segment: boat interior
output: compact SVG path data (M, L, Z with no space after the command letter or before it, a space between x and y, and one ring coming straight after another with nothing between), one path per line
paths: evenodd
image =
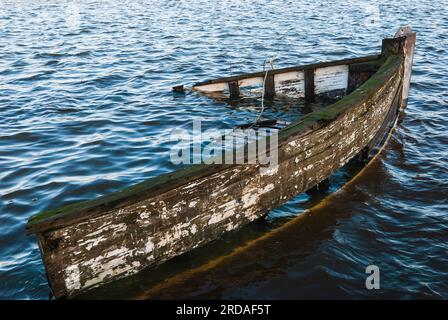
M249 111L254 114L254 122L240 124L237 128L257 128L264 127L276 129L282 129L304 115L321 109L333 103L354 91L372 76L380 67L383 60L379 54L364 57L276 69L271 65L266 67L263 71L205 81L194 84L191 89L217 101L227 103L233 108ZM184 86L175 86L172 91L184 92Z

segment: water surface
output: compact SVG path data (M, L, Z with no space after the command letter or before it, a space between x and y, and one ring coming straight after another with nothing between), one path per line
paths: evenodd
M149 290L157 279L175 275L223 255L295 217L321 199L304 195L271 213L269 217L200 250L138 277L113 285L109 292L98 290L94 297L332 298L448 298L448 145L447 122L448 82L446 76L448 41L448 6L446 1L321 1L184 1L106 1L92 0L70 1L0 1L0 298L47 299L49 290L35 238L24 235L27 218L41 211L77 201L90 199L175 169L169 160L169 134L172 127L191 128L192 119L201 119L204 128L227 128L252 120L257 113L256 108L237 108L196 95L176 96L169 89L173 85L244 72L258 71L267 57L278 56L277 67L346 58L378 53L381 39L392 35L401 26L410 24L418 34L409 106L385 151L359 180L309 216L304 217L279 233L205 271L180 279L154 293ZM372 263L381 268L381 290L369 291L364 288L365 268ZM284 116L291 117L295 110L284 110ZM334 189L345 179L336 177Z

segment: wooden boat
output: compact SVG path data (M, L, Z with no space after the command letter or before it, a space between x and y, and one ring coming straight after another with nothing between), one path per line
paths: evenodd
M394 38L383 40L381 53L377 55L273 70L207 81L193 86L194 90L205 92L220 92L238 98L247 87L264 83L264 96L269 97L286 92L309 101L321 96L345 95L334 104L301 117L280 131L278 147L278 166L262 172L262 164L242 165L192 165L95 200L71 205L42 213L30 219L27 228L28 232L37 236L49 283L55 297L73 297L81 292L150 267L193 249L215 239L224 233L238 228L265 215L272 209L320 183L358 154L366 154L382 143L395 123L399 113L407 103L416 33L407 28L401 28Z

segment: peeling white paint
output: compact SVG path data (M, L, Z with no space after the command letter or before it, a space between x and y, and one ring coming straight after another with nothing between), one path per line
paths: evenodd
M209 225L217 223L235 214L235 207L237 204L236 200L232 200L220 206L221 210L220 209L221 213L219 214L215 214L209 219L208 224Z
M243 209L249 208L257 203L259 198L258 194L248 193L247 193L242 196L241 200L243 203Z
M155 247L153 242L152 241L150 237L147 242L145 246L145 253L148 254L152 253Z
M189 205L187 206L190 208L191 208L195 207L198 202L199 201L190 201Z
M343 65L339 66L331 66L323 68L319 68L315 70L314 80L315 82L315 93L320 94L333 91L342 89L346 91L348 84L348 73L349 75L348 65Z
M271 183L267 185L262 189L261 193L266 193L274 189L274 185L275 184Z
M265 176L272 176L278 173L279 165L275 165L275 166L264 167L260 167L260 174L262 177Z
M67 290L72 291L77 290L81 288L80 277L80 273L79 266L77 265L73 265L68 267L67 267L65 271L65 285L67 289Z

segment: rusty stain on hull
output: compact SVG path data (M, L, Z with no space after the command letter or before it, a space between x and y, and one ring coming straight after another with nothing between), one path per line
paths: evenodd
M224 233L238 228L265 215L272 209L282 204L324 180L358 154L384 131L388 133L392 121L397 117L399 103L403 101L404 77L407 69L405 48L409 47L406 36L383 42L382 64L377 73L355 66L371 60L355 60L350 63L331 65L314 66L316 94L340 89L347 91L355 82L349 79L369 71L371 78L352 93L336 103L320 111L309 114L281 131L277 166L267 169L259 164L210 166L192 170L191 176L184 179L185 172L155 183L148 189L134 191L138 196L115 197L113 201L100 201L78 208L71 206L67 213L30 220L28 230L37 234L50 285L55 297L71 297L81 292L113 280L127 276L193 249L215 239ZM303 71L287 69L283 75L272 73L272 88L277 92L282 83L304 91ZM241 83L254 84L260 77L251 76L222 82L207 83L203 85L209 90L219 87L228 89L231 81L235 93ZM330 80L337 78L332 85Z

